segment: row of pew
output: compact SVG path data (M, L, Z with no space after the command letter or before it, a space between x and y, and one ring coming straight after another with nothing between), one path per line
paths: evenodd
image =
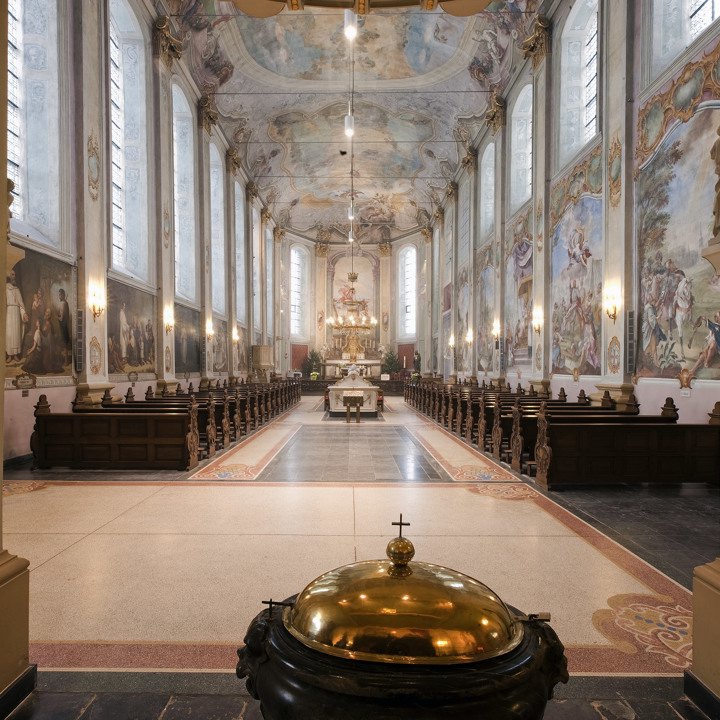
M405 385L405 401L469 444L509 464L515 470L531 477L541 486L548 489L589 485L694 482L716 484L720 483L720 401L714 405L708 424L679 424L679 411L670 397L657 415L640 415L638 402L633 394L620 408L606 390L600 405L592 405L582 389L576 402L570 402L563 388L555 399L534 389L526 391L519 384L515 391L501 380L485 385L455 385L420 380Z
M123 398L114 397L106 390L100 406L74 401L71 413L53 413L45 395L41 395L35 409L35 424L30 443L36 468L66 467L84 469L151 470L192 470L200 462L259 428L300 401L300 382L295 380L283 380L266 384L232 384L211 382L196 390L191 383L186 390L171 394L166 390L157 395L150 386L142 399L136 399L131 388Z

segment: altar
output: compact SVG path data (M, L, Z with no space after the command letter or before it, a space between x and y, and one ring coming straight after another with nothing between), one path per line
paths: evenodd
M323 379L341 378L350 373L347 369L349 358L343 358L341 359L326 359L323 363ZM361 358L351 362L357 367L359 375L366 377L372 377L379 378L381 373L382 359L367 359Z
M329 412L331 416L345 415L347 411L344 396L355 396L362 391L362 405L357 408L361 416L377 417L378 413L377 404L379 387L373 385L358 374L356 366L351 366L348 375L327 389L329 396Z

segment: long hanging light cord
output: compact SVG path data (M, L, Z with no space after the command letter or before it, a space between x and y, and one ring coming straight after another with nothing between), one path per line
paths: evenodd
M354 133L349 136L350 144L350 179L351 183L350 194L350 204L349 215L350 227L348 240L351 245L354 243L353 231L354 211ZM354 43L351 43L350 48L349 70L350 78L349 84L350 88L349 107L350 114L349 117L353 119L354 102L353 104L354 88Z

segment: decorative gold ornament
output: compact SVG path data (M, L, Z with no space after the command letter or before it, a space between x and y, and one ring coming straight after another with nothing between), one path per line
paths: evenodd
M683 368L680 373L676 376L679 381L681 389L691 389L692 383L696 377L688 368Z
M234 175L241 167L241 160L239 151L237 146L230 146L226 152L226 164L228 172Z
M580 372L578 367L577 367L573 369L572 373L573 381L578 384L580 377Z
M165 371L169 373L172 367L172 356L171 351L169 346L166 346L164 355L165 363Z
M315 253L316 257L326 258L328 255L329 245L326 243L319 243L315 245Z
M378 250L381 257L390 257L392 253L391 245L389 242L386 242L378 244Z
M97 337L93 336L89 344L89 362L90 370L92 375L98 375L101 373L103 361L103 350Z
M271 213L267 207L263 207L261 210L261 221L264 223L268 223L271 219L272 221L272 217Z
M281 243L284 238L286 233L285 229L280 226L275 226L273 229L273 238L276 243Z
M207 95L203 95L198 101L197 105L198 115L198 124L208 134L212 134L212 129L217 123L219 114L214 104L214 101Z
M171 29L170 17L162 15L156 18L153 27L153 53L155 57L159 57L166 66L168 70L171 70L175 59L180 59L182 54L182 40L172 34Z
M163 244L165 249L168 249L170 245L171 225L170 213L169 208L167 203L165 203L163 211L163 223L162 227L163 237Z
M493 135L499 130L506 125L506 102L498 92L497 89L492 89L488 102L488 107L485 113L484 119L486 124L490 129Z
M531 35L524 40L521 47L525 58L531 58L532 62L533 70L537 70L546 56L551 50L551 45L552 33L550 20L544 16L538 15L535 20L534 29Z
M612 374L618 374L620 371L621 349L620 343L617 336L613 336L608 346L607 353L607 359L609 372Z
M424 226L426 227L421 228L420 232L422 236L427 243L431 242L433 234L432 232L432 228L428 226Z
M476 167L478 154L477 149L472 147L467 150L466 155L462 159L462 166L470 171Z
M246 194L248 202L253 202L258 196L258 189L255 183L251 181L247 183L246 188Z
M456 197L458 190L458 184L452 180L448 185L446 192L446 197L449 199Z
M438 207L435 211L433 215L436 221L441 222L445 221L444 220L444 208L442 207Z
M618 138L614 137L612 141L608 156L608 177L610 200L612 207L618 207L620 202L622 187L622 147Z
M97 201L99 196L100 179L101 169L101 161L98 141L94 130L91 130L87 143L88 163L88 188L90 196L93 201Z
M327 4L319 0L232 0L233 4L244 14L257 18L268 18L278 15L286 9L290 11L299 11L308 6L327 8ZM439 3L443 11L451 15L459 17L470 17L486 9L493 0L446 0ZM358 15L365 15L376 9L380 11L390 8L407 8L407 0L355 0L352 5L354 12ZM438 5L438 0L419 0L422 11L434 11Z

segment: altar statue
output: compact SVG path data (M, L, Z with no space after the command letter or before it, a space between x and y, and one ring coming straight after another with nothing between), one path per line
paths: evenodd
M421 371L421 356L419 352L420 351L415 351L413 364L414 370L415 372L420 373Z

